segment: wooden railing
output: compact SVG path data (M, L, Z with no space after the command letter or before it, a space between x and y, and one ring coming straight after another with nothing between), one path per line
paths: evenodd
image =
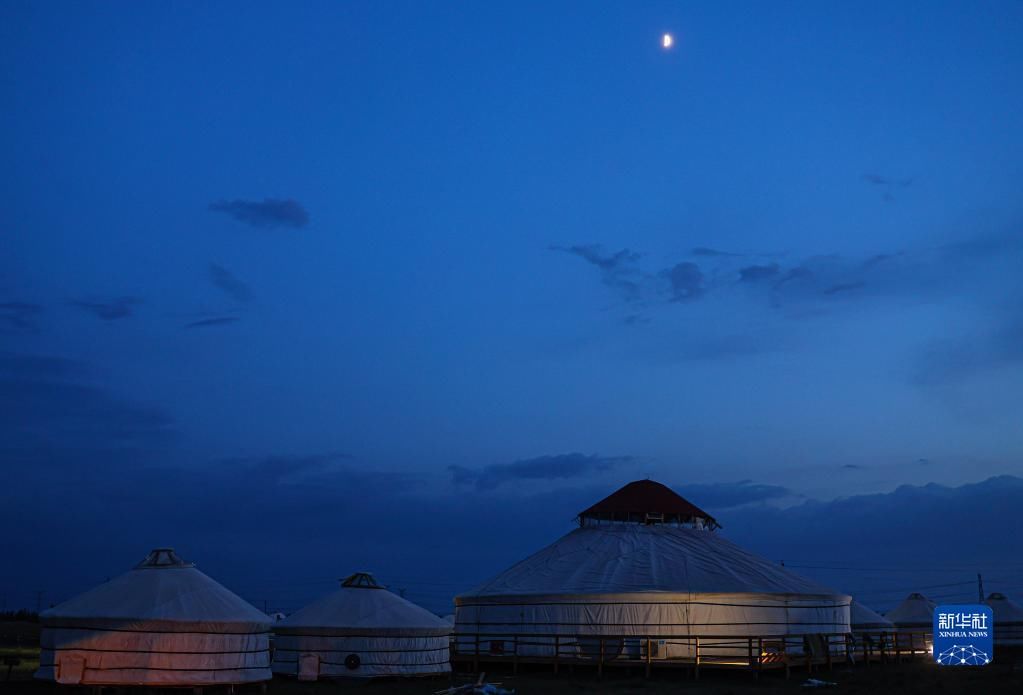
M793 667L804 667L811 673L815 667L831 668L836 663L867 663L871 661L894 662L930 654L929 633L898 632L897 636L891 633L821 633L805 635L773 635L751 636L717 635L610 635L511 633L454 633L451 642L452 664L470 665L473 671L478 671L482 663L507 663L516 673L520 664L550 664L557 675L561 666L589 665L602 675L605 667L641 667L647 676L655 668L671 667L689 669L697 679L702 668L729 668L746 669L756 673L770 669L784 669L787 676Z

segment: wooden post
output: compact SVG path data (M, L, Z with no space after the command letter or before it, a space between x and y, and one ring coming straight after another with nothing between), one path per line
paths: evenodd
M473 671L474 673L479 671L480 642L480 637L478 631L475 636L475 646L473 664Z
M598 677L602 678L603 674L604 650L604 639L602 636L599 640Z
M759 681L760 672L762 664L763 648L763 637L758 637L757 647L756 662L755 678Z
M695 639L695 656L694 677L695 681L699 679L700 669L701 654L700 643L700 637L697 635Z
M554 674L557 675L559 670L559 664L560 642L560 636L556 634L554 644Z
M827 635L825 638L826 664L828 670L830 673L833 669L833 664L831 652L830 648L831 646L831 635Z
M753 670L753 637L746 637L746 665L749 666L751 671Z
M517 675L518 665L518 650L519 636L517 633L514 637L513 670L513 675Z
M897 664L901 662L901 647L899 638L897 633L895 640L895 659Z
M652 644L652 639L647 637L646 644L646 655L645 674L645 678L649 679L651 674Z

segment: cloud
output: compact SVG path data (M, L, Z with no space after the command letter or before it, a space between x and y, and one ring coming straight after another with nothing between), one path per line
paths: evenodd
M738 482L726 483L700 484L687 485L677 488L678 492L697 505L709 509L720 510L789 497L795 495L792 491L785 487L774 485L755 483L750 480L743 480Z
M881 197L887 203L893 202L895 198L893 191L895 187L905 188L912 184L913 179L906 179L896 180L884 177L877 174L867 173L861 177L867 183L873 186L881 189Z
M27 302L0 302L0 325L15 331L37 331L36 318L44 311L40 305Z
M306 481L341 472L343 464L353 459L352 455L336 452L298 455L285 455L275 454L258 457L230 458L219 461L218 465L232 467L245 470L247 475L271 484L285 484Z
M141 444L163 442L173 435L171 418L161 409L124 400L88 378L90 371L84 364L59 357L0 353L0 453L2 460L16 467L19 461L30 460L47 469L68 458L87 457L93 452L115 453Z
M551 455L517 461L506 464L493 464L480 469L471 469L459 466L448 466L453 482L457 485L474 485L477 490L491 490L507 483L525 480L551 480L580 478L596 472L606 471L634 462L634 457L602 457L577 453Z
M689 262L683 262L677 264L669 270L664 271L662 275L668 279L670 286L669 295L671 301L676 302L692 301L701 297L706 292L705 277L697 264Z
M931 385L959 381L986 372L1002 368L1023 365L1023 310L984 329L979 329L964 337L933 341L918 355L912 381L920 385Z
M690 251L691 255L705 257L728 257L737 258L747 256L748 254L723 251L707 247L695 247Z
M739 281L745 283L758 283L777 279L781 273L780 266L776 263L772 263L765 265L753 265L744 267L739 270Z
M567 247L551 245L548 250L563 252L577 256L600 270L602 281L605 285L618 291L626 301L634 302L642 298L643 286L647 278L636 265L641 255L626 248L610 254L605 253L600 245L590 244Z
M849 282L847 283L842 283L834 285L822 291L824 295L832 295L861 289L866 286L864 282Z
M249 286L224 267L215 263L211 263L209 267L210 279L214 286L221 290L230 297L241 303L245 303L251 301L252 297L252 292Z
M872 185L879 186L893 186L908 187L913 183L913 179L910 178L898 180L892 179L873 173L866 173L861 177L864 181Z
M1013 528L1023 501L1023 478L1001 476L955 488L934 484L902 486L889 493L849 497L826 502L811 500L790 508L745 507L720 518L730 539L764 556L785 561L787 567L836 589L847 591L873 608L889 609L909 593L930 585L963 582L961 586L923 590L932 597L951 603L976 599L976 573L981 570L989 590L1023 594L1023 575L1018 574L1018 563L1011 559L1023 556L1023 535L990 533L991 529ZM699 497L691 500L700 506Z
M135 297L121 297L105 301L72 300L70 304L102 320L111 321L130 317L133 312L133 306L141 302Z
M209 211L226 213L236 220L257 228L270 228L281 227L304 228L309 222L309 215L302 205L293 199L282 199L264 198L261 202L236 199L215 201L209 205Z
M184 326L185 329L189 329L222 326L232 324L240 320L240 318L236 316L226 316L222 317L216 317L198 320L189 323Z

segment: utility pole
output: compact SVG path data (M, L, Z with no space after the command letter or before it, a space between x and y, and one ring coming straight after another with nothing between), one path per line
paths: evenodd
M978 585L978 602L983 604L984 600L984 593L982 576L979 572L977 575Z

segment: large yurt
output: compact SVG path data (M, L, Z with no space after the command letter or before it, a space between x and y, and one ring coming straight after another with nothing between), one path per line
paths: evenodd
M1023 607L1000 593L990 593L985 602L993 610L994 624L994 638L996 646L1005 646L1018 647L1023 646Z
M747 656L748 638L849 632L850 597L806 579L779 564L754 555L721 537L717 520L664 485L647 479L630 483L577 515L578 528L456 599L455 644L459 653L508 654L552 656L556 648L559 656L593 657L602 649L605 658L641 656L648 643L652 658L692 657L695 636L701 636L703 658Z
M42 613L40 667L34 676L67 684L95 685L196 686L249 683L268 680L272 677L268 644L270 618L175 554L172 548L153 549L142 562L130 571Z
M385 589L369 573L356 573L343 580L339 590L296 612L275 626L275 651L272 666L274 673L296 676L303 681L324 678L370 678L380 676L413 676L449 673L449 639L453 625L434 614Z

